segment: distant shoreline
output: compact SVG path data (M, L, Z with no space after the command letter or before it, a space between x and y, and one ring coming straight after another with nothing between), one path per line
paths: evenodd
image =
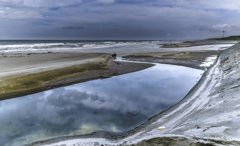
M231 36L219 38L212 38L206 40L216 40L229 41L240 41L240 36L236 35L237 36Z

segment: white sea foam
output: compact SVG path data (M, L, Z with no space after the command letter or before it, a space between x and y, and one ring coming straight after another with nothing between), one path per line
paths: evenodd
M9 54L33 53L58 52L82 52L109 53L126 54L141 53L148 52L171 51L181 51L202 50L217 50L226 48L232 46L233 44L206 45L204 46L183 47L181 48L162 48L162 45L167 44L176 44L184 42L182 41L173 41L165 40L163 41L84 41L29 41L0 41L0 55Z
M17 42L10 43L12 42L2 43L0 41L0 53L3 54L23 53L39 53L52 51L53 52L64 52L73 50L92 49L106 48L117 47L125 46L130 45L134 45L140 43L138 42L113 42L107 41L109 42L73 42L63 43L65 42L51 43L45 42L39 43L35 43L29 42L31 43L21 42Z

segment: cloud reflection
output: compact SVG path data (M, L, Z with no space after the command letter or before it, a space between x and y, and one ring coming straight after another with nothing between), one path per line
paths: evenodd
M10 141L21 143L30 142L41 139L58 136L88 133L97 130L105 130L117 132L129 130L137 126L145 121L152 116L156 114L182 99L196 82L197 77L199 77L201 71L189 68L169 65L158 65L148 69L137 72L101 80L96 80L47 91L19 98L2 101L0 103L0 127L1 131L0 136L0 146Z

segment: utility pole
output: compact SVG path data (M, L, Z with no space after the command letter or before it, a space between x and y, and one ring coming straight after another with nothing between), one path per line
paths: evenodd
M223 37L224 39L225 31L225 30L223 30Z

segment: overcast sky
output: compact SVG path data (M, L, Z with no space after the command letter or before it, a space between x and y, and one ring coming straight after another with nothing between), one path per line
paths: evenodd
M236 35L240 34L240 0L0 0L0 39L109 39L166 39L199 39L215 37L221 37L224 29L227 35Z

